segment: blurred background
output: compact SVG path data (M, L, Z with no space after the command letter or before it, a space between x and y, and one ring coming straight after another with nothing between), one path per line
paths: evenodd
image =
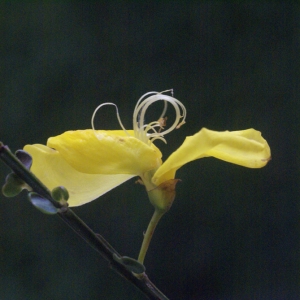
M291 1L240 4L217 1L204 2L188 1L184 3L165 1L160 3L118 2L66 2L62 4L39 3L23 4L13 1L0 4L1 59L0 102L0 139L14 151L27 144L46 143L48 137L57 135L67 130L86 129L91 127L90 120L96 106L106 101L117 103L124 127L131 128L133 109L138 98L147 92L174 88L174 97L183 102L187 110L187 124L167 136L168 145L157 142L165 158L179 146L187 135L192 135L203 127L215 130L239 130L253 127L261 132L272 149L272 161L263 169L248 169L211 158L206 158L189 164L178 171L176 177L183 180L177 186L177 195L172 208L163 218L158 226L145 261L148 277L171 299L241 300L246 299L298 299L300 294L299 159L299 77L300 5ZM43 215L28 202L25 193L11 200L0 195L0 298L5 300L44 299L146 299L141 293L113 272L104 260L68 228L58 217ZM123 255L137 257L143 234L153 211L143 187L135 184L134 178L94 202L73 210L94 230L100 233ZM105 107L98 113L96 127L103 129L120 129L113 107ZM2 184L9 169L0 162L0 177Z

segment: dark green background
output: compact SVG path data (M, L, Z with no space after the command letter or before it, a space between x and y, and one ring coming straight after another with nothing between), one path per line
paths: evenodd
M83 3L79 2L60 4L20 4L10 1L0 5L1 54L0 83L0 139L14 151L29 143L46 143L47 138L69 130L90 128L90 118L96 106L105 101L117 103L124 126L131 128L133 108L138 98L148 91L161 91L173 87L176 97L184 103L187 109L187 125L167 136L168 144L157 143L166 157L180 145L186 135L192 135L203 127L218 130L239 130L253 127L261 132L270 144L273 159L264 169L251 170L209 158L191 163L176 173L183 180L177 187L177 196L172 208L159 224L145 262L148 275L171 299L296 299L300 298L299 157L299 79L300 6L295 2L254 2L247 4L237 2L164 2L143 4L136 2ZM142 294L110 270L106 262L81 240L55 216L47 216L34 209L23 194L13 199L0 198L0 299L10 300L37 299L144 299ZM104 235L120 253L133 257L137 257L143 233L152 214L152 208L143 189L131 180L88 205L74 209L94 230ZM96 127L106 129L119 129L113 107L106 107L99 113ZM9 170L0 163L1 183Z

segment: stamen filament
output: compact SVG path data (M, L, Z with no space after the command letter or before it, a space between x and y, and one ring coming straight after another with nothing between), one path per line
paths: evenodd
M185 122L186 114L186 110L183 104L178 100L173 97L173 89L160 92L149 92L143 95L138 101L135 107L133 115L133 128L135 137L145 143L150 144L154 141L158 139L166 143L164 135L172 131L181 127ZM164 107L161 115L157 121L150 122L149 124L145 124L145 116L146 112L150 105L158 101L164 101ZM91 120L92 129L95 131L94 121L96 113L102 106L107 105L111 105L115 106L117 118L120 125L123 130L127 136L131 136L130 135L122 124L116 104L110 102L106 102L98 106L93 113ZM166 118L165 116L169 102L172 105L175 111L176 116L174 122L168 129L164 130ZM172 97L164 94L162 94L166 92L171 92ZM155 129L159 126L159 130ZM96 131L95 134L97 136Z
M156 92L149 92L143 95L138 101L135 107L133 118L133 128L135 133L135 137L146 143L151 142L157 139L162 139L165 143L164 135L170 132L176 128L177 129L185 123L186 114L186 110L183 104L178 100L172 97L167 95L161 94L165 92L171 91L173 96L173 90L168 90L160 93ZM164 108L162 113L159 119L146 125L144 124L145 116L147 110L149 106L155 102L160 100L164 102ZM168 103L172 104L175 111L176 117L174 122L171 127L165 130L161 131L155 130L155 127L160 127L160 129L164 129L159 121L164 117L166 112ZM153 95L146 98L145 97L152 94ZM150 129L154 132L149 133ZM181 115L181 110L182 112L183 115ZM182 121L179 120L182 118Z
M93 113L91 120L91 125L93 130L95 131L94 123L94 119L97 112L101 107L107 105L111 105L115 106L116 110L116 113L118 121L120 125L123 130L127 135L127 136L131 136L130 135L125 128L122 123L120 118L117 105L113 103L107 102L105 103L104 103L98 106Z

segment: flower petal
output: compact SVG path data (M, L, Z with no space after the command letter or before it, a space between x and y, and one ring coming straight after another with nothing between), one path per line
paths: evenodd
M68 131L58 136L54 137L48 139L47 146L58 150L61 156L75 169L83 173L96 174L126 174L137 175L149 170L156 168L161 165L161 153L158 148L153 145L149 146L132 136L127 136L123 130L111 131L78 130L76 131ZM134 131L127 131L132 135Z
M270 149L268 144L265 139L263 139L260 132L253 129L249 129L240 131L227 131L221 132L213 131L203 128L199 132L192 136L186 138L184 142L158 169L151 180L157 185L167 180L174 178L176 170L185 164L196 159L212 156L225 161L247 167L252 168L259 168L265 166L270 159Z
M123 174L114 175L92 174L87 174L79 172L70 166L63 158L58 151L52 149L44 145L36 144L34 145L27 145L23 148L33 157L33 163L31 170L37 177L44 184L51 190L55 187L60 186L64 186L68 191L70 196L68 202L70 206L78 206L89 202L95 199L129 179L135 175Z

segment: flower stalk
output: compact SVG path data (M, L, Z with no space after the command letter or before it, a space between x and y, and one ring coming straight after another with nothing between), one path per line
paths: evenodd
M146 231L144 235L144 239L143 240L138 258L138 261L143 264L145 257L151 241L153 235L156 227L161 218L165 213L166 211L161 210L156 208L152 217L149 223Z

